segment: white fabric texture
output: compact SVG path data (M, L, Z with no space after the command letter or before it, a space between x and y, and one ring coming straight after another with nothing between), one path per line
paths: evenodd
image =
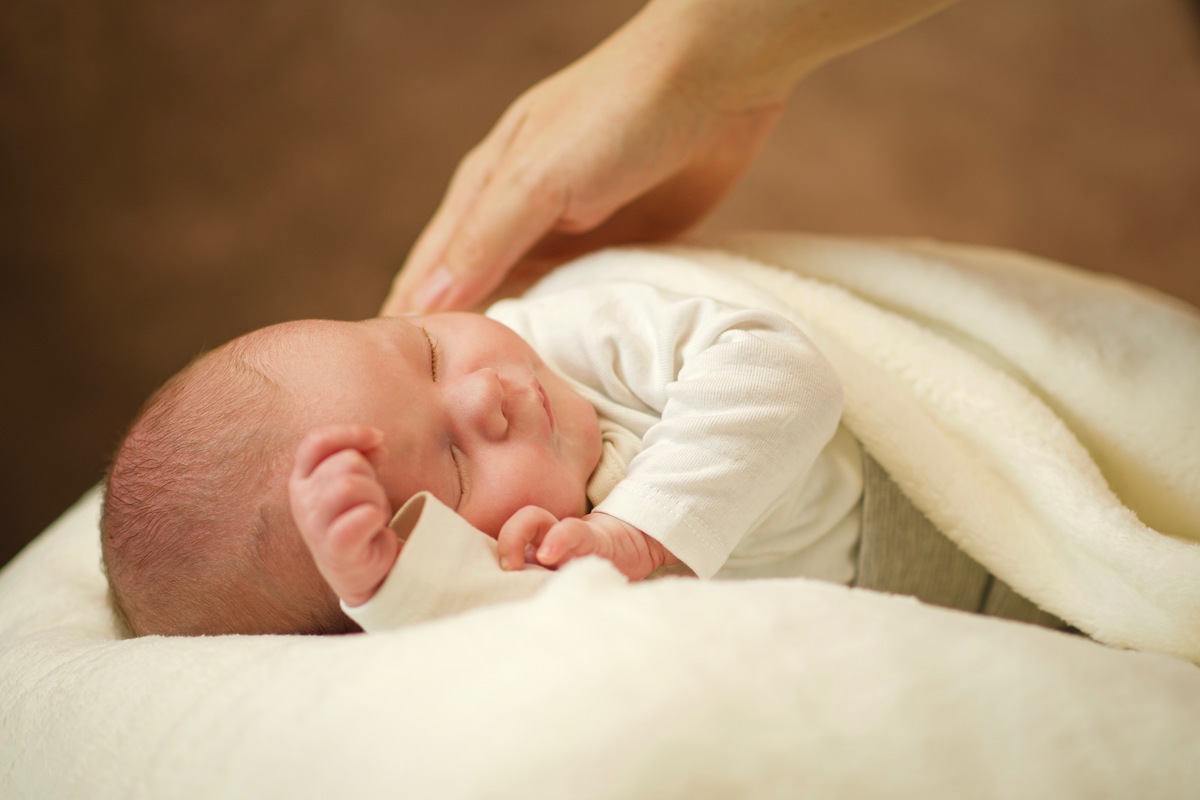
M919 242L875 243L796 235L759 235L730 238L701 247L604 251L548 276L530 294L630 279L792 316L835 368L844 390L843 422L924 514L956 544L1023 596L1104 643L1200 659L1200 403L1200 315L1190 306L1133 285L1008 252Z
M1110 648L1079 636L924 606L914 600L802 579L712 582L670 578L629 586L605 563L587 559L551 575L532 597L378 635L342 637L229 637L119 640L99 568L98 495L93 491L0 573L0 797L154 798L387 796L465 798L928 797L1181 798L1200 786L1200 668L1179 657ZM979 560L1049 608L1091 613L1093 632L1117 643L1195 656L1197 469L1197 319L1195 311L1127 286L1002 253L911 243L861 243L786 237L737 242L743 253L846 280L848 291L794 278L813 294L804 328L837 369L846 390L845 420L909 492ZM853 308L862 327L840 335L834 322ZM630 255L611 254L591 263L596 268L636 263ZM968 500L990 514L982 527L964 516ZM948 370L968 379L953 392L941 379ZM733 270L759 271L740 259L722 259ZM859 395L864 385L879 387L879 399ZM925 460L905 461L910 445Z
M497 542L474 528L428 492L421 492L409 500L394 516L390 525L403 543L399 557L382 585L367 602L353 607L341 602L341 609L366 632L381 632L452 616L480 607L525 599L537 593L553 573L533 564L523 570L510 572L500 570Z
M1200 783L1200 669L1172 657L1111 649L1078 636L925 606L913 600L801 579L734 582L671 578L629 586L605 563L586 559L556 574L536 597L380 635L340 637L230 637L117 639L98 565L98 495L92 492L0 574L0 797L98 800L361 797L692 800L697 797L812 798L1163 798L1189 798Z
M857 446L848 435L832 442L841 414L841 388L829 364L788 318L762 309L731 306L709 298L669 293L644 284L615 282L503 301L486 313L517 332L598 411L605 451L587 492L597 511L617 517L659 540L695 574L709 579L726 567L740 577L816 577L848 584L852 578L862 484Z

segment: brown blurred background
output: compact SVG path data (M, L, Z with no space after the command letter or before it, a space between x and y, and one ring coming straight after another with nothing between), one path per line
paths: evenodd
M322 0L91 3L84 0L8 0L0 14L0 257L2 271L0 545L2 564L97 479L123 427L149 392L197 352L257 326L297 317L359 318L375 312L393 272L434 208L456 161L521 90L585 52L640 7L640 0L566 3L543 0ZM766 153L709 227L795 229L852 234L911 234L1016 247L1100 271L1127 275L1200 305L1200 30L1195 4L1186 0L970 0L912 29L822 69L800 87Z

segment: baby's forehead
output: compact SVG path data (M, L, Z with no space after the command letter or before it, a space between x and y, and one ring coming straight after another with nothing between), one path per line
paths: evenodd
M283 388L312 390L322 383L357 382L366 376L402 370L424 370L430 357L431 342L418 322L399 318L374 318L356 322L321 320L305 320L282 323L259 329L232 341L215 354L225 371L252 370Z
M225 349L226 368L255 370L285 388L311 387L316 383L356 382L365 377L402 370L424 369L429 357L430 344L421 327L401 318L374 318L356 322L320 320L307 320L283 323L260 329L231 342Z
M275 324L255 330L240 337L229 343L233 352L255 353L288 352L295 349L325 342L334 343L346 338L349 329L354 323L325 320L297 320Z
M258 329L231 341L216 353L229 366L246 365L269 374L298 363L310 361L323 355L349 354L360 343L354 335L354 323L324 320L302 320L281 323Z

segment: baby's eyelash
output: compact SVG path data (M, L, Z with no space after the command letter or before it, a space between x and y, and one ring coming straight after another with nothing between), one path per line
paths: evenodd
M439 348L436 343L422 326L421 330L428 342L430 350L431 371L432 379L436 382L438 377L440 358Z
M466 477L458 454L455 447L451 445L450 450L451 456L456 470L459 483L459 498L455 508L460 507L467 491Z

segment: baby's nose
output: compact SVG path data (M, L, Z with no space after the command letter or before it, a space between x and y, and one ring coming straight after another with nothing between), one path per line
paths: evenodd
M507 434L508 424L504 409L505 387L498 373L493 368L482 368L461 377L455 394L456 416L462 433L468 435L478 435L490 440L501 439Z

